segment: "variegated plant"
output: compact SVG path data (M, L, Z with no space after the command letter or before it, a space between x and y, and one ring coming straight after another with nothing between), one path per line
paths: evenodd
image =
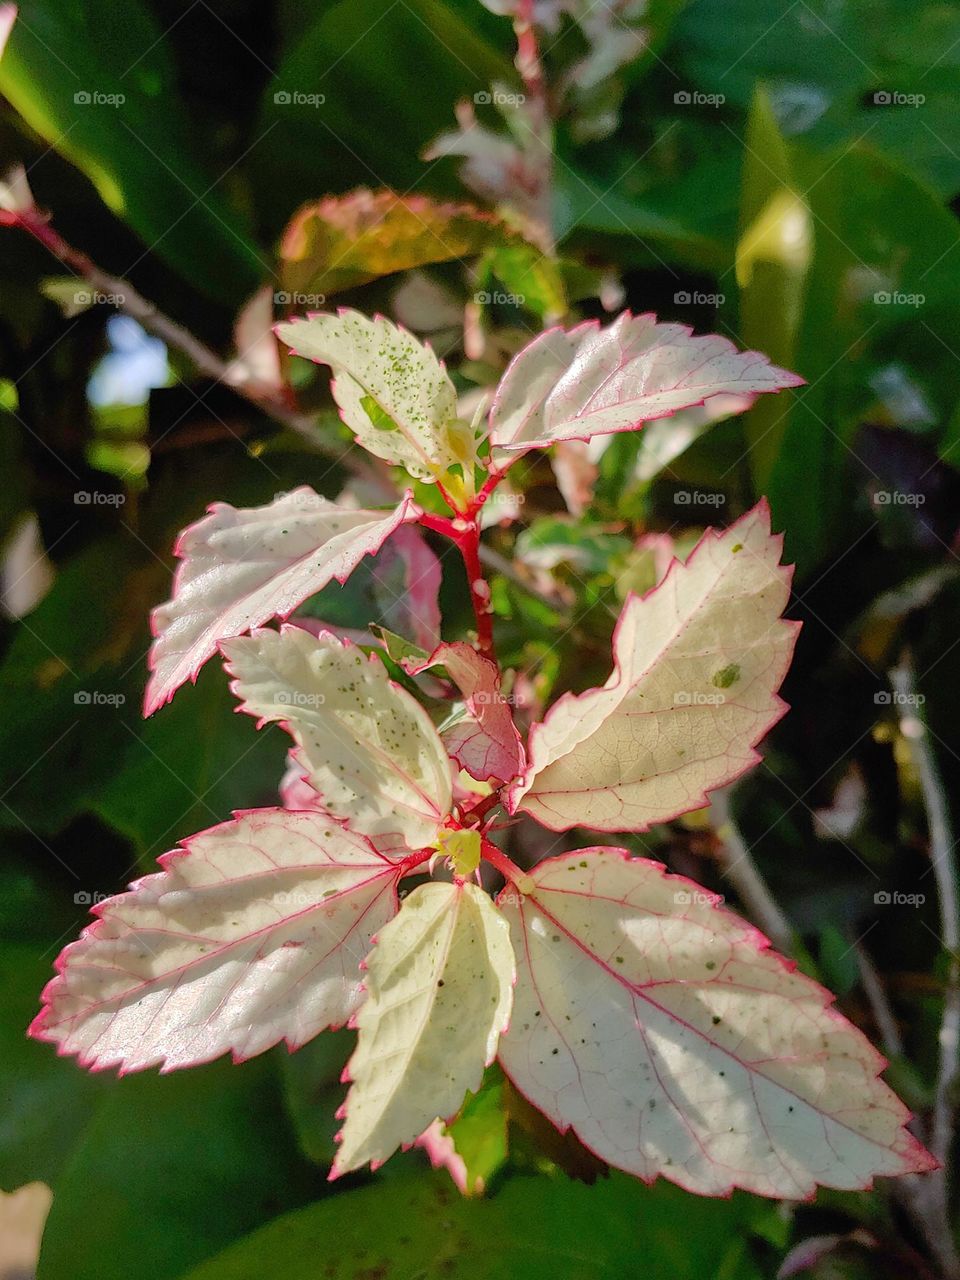
M876 1175L928 1170L934 1161L907 1129L907 1111L879 1077L883 1059L832 1007L830 995L769 949L765 938L688 881L619 848L589 846L519 870L492 838L498 808L558 831L638 832L705 804L708 794L752 766L757 742L785 710L777 692L790 661L797 625L781 619L790 585L764 503L721 532L709 530L684 564L674 561L658 588L627 601L614 634L611 675L603 687L560 698L523 743L503 694L479 549L481 508L517 458L530 449L626 430L724 394L750 398L800 381L757 355L645 315L544 333L514 359L495 394L486 431L458 419L455 389L434 354L388 321L347 311L279 325L278 336L297 353L333 367L333 394L359 445L440 491L451 514L425 514L408 493L391 512L330 504L305 487L254 510L219 504L181 536L173 598L157 610L145 711L154 712L219 649L244 712L283 725L294 741L281 807L243 812L162 858L162 870L95 908L96 920L62 955L32 1032L93 1069L180 1068L230 1053L239 1061L282 1042L294 1050L324 1029L351 1023L358 1031L334 1176L385 1159L458 1110L494 1058L529 1101L607 1162L649 1180L661 1174L695 1193L723 1195L735 1186L775 1197L809 1197L816 1185L862 1189ZM391 540L408 571L404 599L419 643L391 649L409 673L405 687L392 679L382 651L303 622L267 627ZM440 642L435 559L412 524L452 539L465 558L477 635ZM439 727L416 695L417 679L456 693L457 713ZM483 861L506 880L495 902L480 885ZM398 887L412 874L421 881L401 902Z

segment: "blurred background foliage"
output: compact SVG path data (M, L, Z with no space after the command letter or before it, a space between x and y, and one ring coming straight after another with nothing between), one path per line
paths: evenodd
M0 1188L41 1181L53 1189L39 1280L399 1277L770 1277L801 1264L822 1279L936 1274L890 1189L782 1207L739 1195L715 1204L612 1174L538 1124L494 1072L450 1130L479 1196L465 1199L416 1152L376 1174L326 1184L349 1032L236 1067L221 1063L172 1077L93 1078L23 1036L58 948L80 928L95 897L117 891L180 838L241 808L273 803L285 755L280 733L233 716L223 674L212 666L149 723L140 720L150 608L168 595L175 533L215 499L255 506L304 481L334 497L351 477L323 373L279 366L266 329L272 318L333 302L388 312L434 341L468 405L543 324L631 308L728 336L803 374L807 385L726 417L689 413L595 447L528 459L511 474L516 499L489 510L489 546L515 568L493 581L500 642L529 714L558 692L606 679L612 623L628 590L645 591L706 524L728 522L765 493L798 574L792 613L805 623L785 695L792 708L734 798L740 828L795 930L802 963L839 994L841 1008L893 1057L890 1080L921 1114L930 1106L947 965L922 800L909 749L910 718L923 710L949 797L960 796L960 475L960 5L934 0L646 0L606 31L561 15L542 41L554 108L552 172L544 171L516 78L512 23L472 0L222 0L25 0L0 66L0 160L25 165L34 196L65 238L228 360L313 417L299 433L141 328L18 231L0 232L0 598L0 918ZM632 843L737 901L719 866L717 833L696 815ZM312 613L362 628L373 615L362 581L313 603ZM470 626L460 570L443 560L446 634ZM888 672L909 653L923 707L896 705ZM489 221L420 198L498 206ZM521 826L511 833L517 858L544 852ZM610 33L633 32L624 57Z

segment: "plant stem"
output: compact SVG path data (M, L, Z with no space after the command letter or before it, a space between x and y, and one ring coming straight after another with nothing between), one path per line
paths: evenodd
M476 513L470 517L446 517L425 513L420 521L421 525L453 541L460 552L464 562L468 581L468 587L476 624L478 650L492 661L496 661L490 605L490 589L485 577L481 561L479 517Z
M513 884L521 894L531 893L534 887L534 882L531 876L524 872L501 850L489 840L482 838L482 857L498 870L508 882Z
M939 1039L939 1060L929 1141L930 1152L942 1163L940 1169L913 1181L914 1200L922 1217L928 1242L946 1276L953 1280L960 1275L960 1261L951 1229L947 1173L955 1125L954 1090L960 1066L960 913L954 836L947 797L917 691L915 674L910 654L905 652L898 667L889 674L900 704L909 710L901 717L901 731L907 743L919 782L927 816L931 862L938 893L942 945L949 956Z
M33 207L14 211L0 210L0 225L21 229L30 235L71 272L86 281L94 292L112 298L118 310L135 320L146 330L186 357L199 372L228 386L277 422L302 437L313 449L332 457L360 476L374 478L374 470L361 458L324 439L312 417L298 412L291 403L284 389L251 379L240 382L233 377L228 363L181 325L167 316L141 295L123 278L113 276L96 265L88 255L69 244L53 227L44 212Z
M724 874L733 884L749 915L779 950L790 953L793 943L793 929L773 897L731 815L728 789L722 789L712 794L710 809L713 824L721 843L718 859Z

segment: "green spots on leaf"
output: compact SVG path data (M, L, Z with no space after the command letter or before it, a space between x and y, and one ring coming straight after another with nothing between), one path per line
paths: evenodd
M712 682L714 686L721 689L725 689L731 687L735 682L739 680L741 673L741 667L737 664L731 664L716 672L712 678Z
M373 397L365 394L361 399L361 406L367 415L375 429L386 432L398 432L399 428L396 422L387 414Z

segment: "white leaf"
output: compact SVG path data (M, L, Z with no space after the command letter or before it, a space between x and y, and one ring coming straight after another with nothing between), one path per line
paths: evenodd
M327 810L359 832L371 837L381 851L398 853L435 844L438 826L451 810L452 786L450 759L427 713L412 696L392 682L379 658L325 632L316 638L297 626L284 626L281 631L263 630L222 644L234 692L242 701L242 708L261 721L281 721L300 747L297 758Z
M568 440L631 430L646 421L664 417L723 393L752 396L802 384L802 379L769 363L764 354L738 351L728 339L716 335L694 336L686 325L658 323L652 314L633 316L627 311L603 330L590 320L568 331L552 328L535 339L514 358L501 380L490 413L490 439L500 462L508 461L515 452Z
M499 898L510 926L519 970L512 1021L500 1045L500 1062L517 1088L564 1132L571 1128L590 1150L613 1165L649 1181L660 1175L698 1194L725 1195L734 1187L782 1198L809 1198L818 1184L841 1189L865 1189L875 1176L930 1170L936 1163L904 1126L910 1114L878 1076L885 1063L860 1032L831 1007L831 995L769 949L766 939L689 881L621 850L591 849L543 861L534 869L532 894L522 898L511 885Z
M343 1111L346 1119L332 1177L369 1163L376 1169L401 1145L409 1146L436 1118L445 1119L457 1112L467 1092L478 1090L484 1070L496 1054L497 1042L509 1019L516 967L505 920L486 894L475 885L432 882L417 888L402 904L400 912L380 933L366 964L367 997L354 1021L359 1030L357 1046L346 1071L352 1083Z
M334 579L343 583L364 556L375 552L399 526L417 520L422 513L408 494L394 511L348 510L327 501L305 486L279 496L265 507L237 509L226 503L213 503L207 516L181 532L174 553L183 560L175 576L173 598L153 611L152 622L155 638L149 657L151 675L144 698L147 716L167 701L186 680L193 679L222 639L239 635L277 616L285 618L302 602Z
M428 482L444 476L452 466L463 461L456 418L456 392L444 368L432 350L406 331L380 315L371 319L354 310L342 309L336 314L317 314L276 325L275 333L293 353L330 366L335 377L331 388L346 425L354 432L358 443L376 456L404 467L410 474Z
M53 1042L93 1070L120 1066L122 1074L160 1064L164 1071L206 1062L228 1052L241 1061L283 1041L293 1050L326 1028L345 1024L360 1001L360 964L376 934L397 911L397 865L325 815L268 810L250 811L194 837L160 860L164 870L135 882L129 892L110 898L95 909L99 917L58 959L59 974L44 991L45 1006L30 1029L36 1038Z
M764 501L724 531L708 530L684 564L674 561L663 581L645 596L628 598L613 637L614 670L604 687L560 698L530 734L528 771L510 794L511 810L524 809L552 831L581 826L606 831L640 831L706 804L707 793L740 775L760 758L753 747L787 709L776 693L787 670L799 624L779 618L788 600L791 572L778 564L783 538L770 535L769 508Z

